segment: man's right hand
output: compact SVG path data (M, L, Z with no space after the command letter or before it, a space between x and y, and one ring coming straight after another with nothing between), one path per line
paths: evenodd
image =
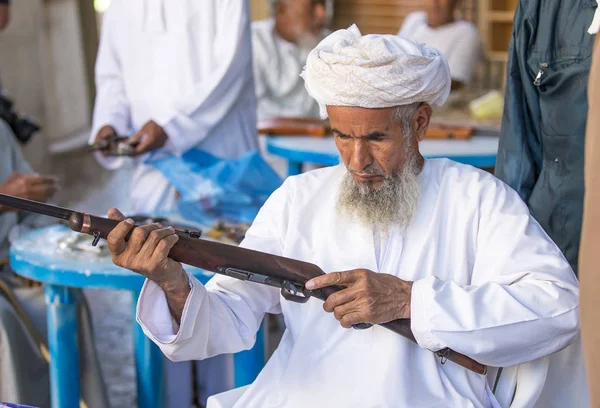
M44 202L53 196L58 187L58 180L53 177L43 176L32 174L13 173L0 187L0 193L6 194L26 199ZM0 212L4 211L13 210L7 207L0 206Z
M96 136L94 143L95 144L103 140L108 139L112 137L116 137L118 135L113 127L109 125L105 125L99 130ZM99 152L105 156L109 155L108 154L108 150L102 150Z
M181 264L168 257L171 248L180 240L173 227L165 228L161 225L156 223L137 227L131 232L134 227L133 219L126 219L118 210L113 208L107 213L110 219L121 221L111 232L107 237L108 246L111 253L114 264L141 274L161 287L165 293L171 314L179 324L181 319L186 300L191 290L186 273Z

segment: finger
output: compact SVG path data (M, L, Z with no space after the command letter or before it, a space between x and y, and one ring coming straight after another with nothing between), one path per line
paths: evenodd
M153 140L151 136L149 135L145 135L146 137L142 140L140 142L135 148L136 153L138 154L145 153L145 152L153 150Z
M157 262L166 259L168 256L170 251L173 247L179 240L179 236L175 234L168 236L159 242L154 251L151 258L155 262Z
M341 321L344 316L353 313L362 311L360 309L360 305L357 304L357 302L349 302L336 307L333 311L334 316L336 320Z
M101 140L107 139L113 136L116 136L115 130L112 127L108 126L103 126L97 134L96 139L95 137L95 142L97 142Z
M26 183L28 187L29 194L32 198L43 201L51 197L59 188L58 179L54 177L38 176L32 176L27 179Z
M148 131L147 133L146 127L142 127L137 133L137 134L132 137L128 140L127 139L127 143L131 145L133 144L140 143L142 142L144 138L146 138Z
M41 184L30 187L27 196L31 199L38 201L45 201L54 195L58 189L56 185L52 184Z
M350 289L344 289L333 294L328 297L323 306L324 310L329 313L333 312L335 308L352 301L356 299L356 294L354 290Z
M140 254L148 257L149 258L151 257L160 241L171 235L175 234L173 227L161 228L160 224L156 224L159 228L150 232L148 238L140 250Z
M52 176L33 175L29 176L26 177L28 177L28 181L33 184L56 184L60 183L58 177Z
M133 227L135 222L131 219L126 219L118 224L108 235L107 238L108 247L112 255L117 257L123 254L127 249L127 244L125 238Z
M317 277L310 280L305 284L306 288L310 290L318 289L324 287L335 285L346 285L355 281L355 277L350 272L352 271L345 271L343 272L334 272Z
M111 219L121 221L125 220L125 217L118 209L114 208L110 208L108 212L108 218Z
M139 253L141 249L147 240L151 232L155 230L161 228L154 224L148 224L135 228L131 234L129 241L129 248L131 252L135 254Z
M345 328L349 328L356 324L361 323L367 323L364 318L363 314L359 312L354 312L346 314L339 320L341 325Z

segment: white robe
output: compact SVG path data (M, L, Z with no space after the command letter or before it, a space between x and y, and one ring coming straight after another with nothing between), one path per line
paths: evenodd
M405 19L398 35L402 36L438 49L446 56L450 69L452 79L465 84L471 83L474 72L481 58L481 45L477 26L469 21L459 20L434 28L428 26L426 12L419 11L409 14Z
M277 116L294 117L312 117L319 118L319 105L307 92L303 80L300 76L302 69L306 63L306 59L310 50L303 50L295 44L287 41L280 37L275 31L275 21L272 17L265 20L257 21L252 23L253 66L257 101L257 112L259 120L266 119ZM327 32L323 31L321 37L325 37Z
M285 40L278 35L275 30L275 22L273 18L253 22L251 29L252 33L253 67L257 105L257 115L259 120L275 117L308 117L319 118L319 105L306 91L304 80L300 76L310 50L303 50L295 44ZM267 163L283 177L287 176L287 161L279 157L269 154L266 150L266 136L259 136L261 152ZM320 37L324 38L329 33L324 29Z
M112 125L120 135L132 136L149 120L153 120L163 127L169 138L164 149L179 155L194 147L223 158L234 159L257 147L256 134L256 104L252 72L249 9L246 1L232 0L115 0L105 15L96 67L97 95L90 141L94 140L98 129L107 124ZM143 157L138 159L132 182L132 210L146 212L171 209L175 201L175 191L161 174L151 166L141 164ZM97 158L103 166L113 169L120 167L125 160L121 158L105 158L98 154Z
M379 326L361 331L343 329L331 314L323 312L323 302L313 298L303 305L283 300L277 289L216 275L205 288L194 278L179 330L174 329L163 291L148 280L140 296L137 317L145 332L171 360L203 358L250 348L265 312L283 312L287 329L278 349L235 407L489 407L494 405L486 378L450 362L443 363L430 351L449 347L489 366L511 366L537 359L566 347L578 334L578 282L557 246L550 240L515 192L488 173L444 159L426 160L420 177L421 197L416 217L405 231L396 231L382 240L379 253L375 253L373 230L351 222L336 213L336 192L345 169L341 166L316 170L289 179L270 197L248 232L241 246L315 263L326 272L365 268L414 282L411 305L412 327L418 346ZM543 388L545 374L526 384L534 390Z

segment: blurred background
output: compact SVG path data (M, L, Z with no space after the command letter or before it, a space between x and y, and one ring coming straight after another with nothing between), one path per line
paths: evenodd
M81 154L89 136L95 88L93 74L103 13L110 4L110 0L18 0L11 7L11 23L0 37L0 56L3 86L15 103L17 110L36 117L44 127L24 149L26 157L32 166L41 173L55 173L70 189L55 198L65 204L72 201L71 193L75 191L81 198L89 188L101 188L117 174L121 176L123 172L112 174L102 168L88 155ZM483 56L471 88L483 90L503 89L507 52L511 34L513 15L518 0L462 0L458 9L460 17L476 24L480 32ZM332 16L331 29L344 28L355 22L363 33L396 33L407 15L422 8L420 0L334 0L328 6ZM251 0L252 20L264 19L270 15L271 7L268 0Z

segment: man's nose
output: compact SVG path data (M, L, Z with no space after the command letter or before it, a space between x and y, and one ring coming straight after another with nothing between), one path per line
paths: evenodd
M350 163L350 168L360 172L368 166L372 164L373 160L369 147L367 143L359 139L353 141L352 152Z
M316 21L320 23L324 23L327 16L327 12L326 8L323 4L319 4L315 6L314 11L314 17Z

